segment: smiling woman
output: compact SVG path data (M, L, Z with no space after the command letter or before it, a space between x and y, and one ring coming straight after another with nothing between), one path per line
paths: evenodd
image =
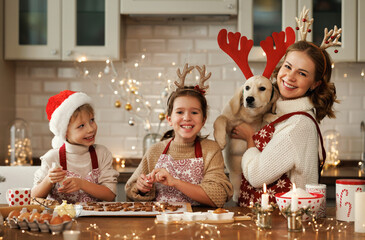
M258 189L265 183L275 190L273 194L284 191L293 183L304 190L305 184L317 184L323 163L318 158L318 136L322 140L318 124L325 116L334 117L333 104L337 102L334 84L330 82L331 74L331 60L325 50L305 41L300 41L288 47L283 64L273 73L281 96L276 103L276 115L272 116L275 121L263 128L272 127L272 133L260 131L256 134L250 126L244 123L236 127L234 137L246 140L248 148L243 155L241 164L244 178L242 182L239 203L244 206L253 200L247 197L247 191L253 187ZM273 137L265 142L263 138L269 138L268 134ZM286 188L278 187L279 182L281 187L285 183ZM323 151L323 162L325 159L325 152Z

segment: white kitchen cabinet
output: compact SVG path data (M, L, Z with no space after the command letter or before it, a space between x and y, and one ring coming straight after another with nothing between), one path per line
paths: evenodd
M193 14L222 15L237 15L237 0L167 0L121 0L121 5L120 10L121 14L148 14L146 15L163 14L169 15L176 14L185 14L189 15Z
M260 41L264 40L274 32L279 32L285 30L286 27L290 26L295 28L295 18L297 15L297 0L277 0L265 1L243 0L239 0L238 19L238 32L250 39L254 40L254 45L249 54L248 61L266 61L266 56L260 46Z
M357 49L357 61L361 62L365 62L365 0L358 0L357 12L358 16L358 35L357 44L358 42Z
M324 28L333 29L334 25L337 24L337 26L342 28L342 32L340 40L342 44L340 47L333 47L327 49L334 62L355 62L357 59L356 51L360 44L357 45L357 30L361 31L360 24L357 28L357 0L331 0L333 1L298 0L298 16L303 7L306 6L309 10L309 17L314 19L312 30L312 34L308 34L309 39L320 46L324 35ZM336 48L338 49L338 53L333 52Z
M91 60L106 60L104 58L119 59L120 33L120 23L119 0L5 0L5 59L12 60L76 60L82 57Z

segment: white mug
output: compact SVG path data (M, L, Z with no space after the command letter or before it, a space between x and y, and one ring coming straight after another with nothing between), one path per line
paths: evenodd
M321 202L320 208L317 214L318 219L319 218L326 217L326 185L324 184L306 184L306 191L309 193L318 193L323 195L324 197L324 201Z
M337 179L336 182L336 219L341 221L345 221L352 222L355 220L354 206L355 192L365 192L365 180L355 179Z
M31 200L31 196L30 195L31 189L29 188L10 188L12 189L8 189L6 193L6 198L9 205L10 206L16 206L29 205Z

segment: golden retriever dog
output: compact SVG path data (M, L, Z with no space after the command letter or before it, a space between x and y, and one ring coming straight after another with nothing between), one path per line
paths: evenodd
M274 88L271 81L269 80L276 66L285 54L287 48L295 42L295 32L291 27L287 27L285 31L275 32L264 40L259 43L266 55L267 61L263 74L254 76L249 66L248 60L248 56L253 46L253 40L241 35L239 32L229 32L225 29L221 29L217 37L218 44L221 49L232 58L239 67L247 80L236 92L230 101L224 108L222 114L218 117L214 123L214 136L221 149L225 148L227 132L229 136L233 128L243 122L250 124L254 129L259 130L263 124L264 114L275 108L275 103L279 96L278 90ZM241 167L242 151L235 151L243 147L232 146L234 141L229 146L229 154L236 154L235 157L225 157L225 165L229 172L230 180L234 188L234 193L233 200L237 202L240 191L241 179L242 172ZM245 142L241 140L240 143Z
M236 126L243 122L249 123L254 129L259 130L266 122L263 121L264 114L273 112L275 107L275 103L279 96L278 90L274 87L269 79L261 76L253 76L244 83L235 93L223 110L222 114L214 122L214 139L223 150L225 148L227 141L227 136L230 136L232 129ZM229 173L230 180L234 188L234 193L233 200L237 202L241 180L241 165L242 153L239 157L228 156L224 157L225 165ZM240 150L243 151L246 149L241 149L243 140L232 139L230 148L231 155Z

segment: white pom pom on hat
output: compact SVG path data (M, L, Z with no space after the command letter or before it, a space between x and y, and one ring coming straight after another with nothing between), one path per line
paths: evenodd
M92 99L84 93L67 90L65 90L49 98L46 108L47 117L49 121L49 125L51 132L55 135L52 141L52 148L59 148L63 145L66 140L66 134L69 122L75 110L79 107L85 104L92 104Z

